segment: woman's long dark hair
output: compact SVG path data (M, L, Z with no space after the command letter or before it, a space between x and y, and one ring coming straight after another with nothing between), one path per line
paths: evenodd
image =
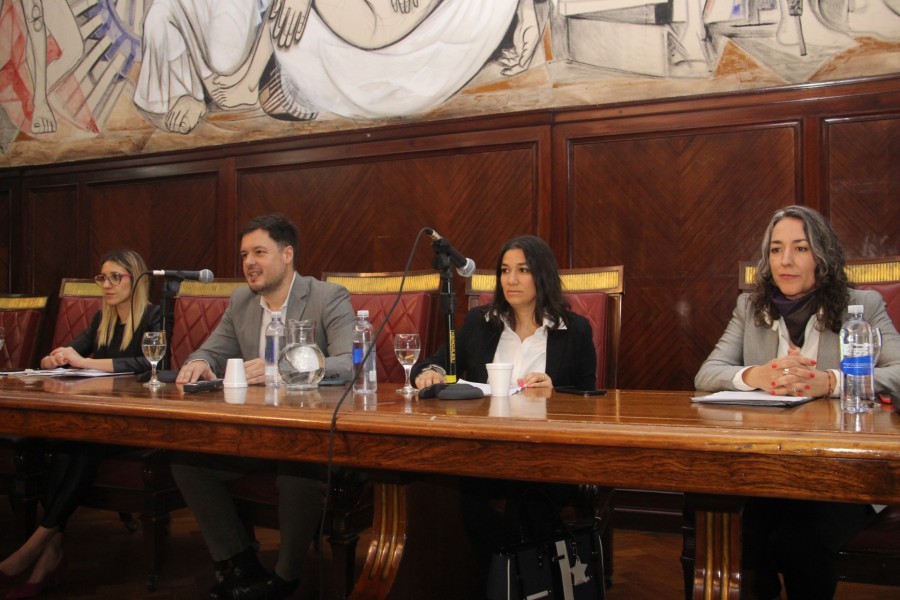
M769 263L769 255L773 229L783 218L794 218L801 221L816 264L815 274L816 288L813 292L816 297L816 310L821 310L817 325L820 330L839 332L849 301L851 285L846 274L844 253L836 234L828 221L818 211L802 206L790 206L775 212L766 230L761 247L761 252L754 289L751 293L751 304L754 311L755 323L759 326L770 324L778 313L773 301L773 295L776 288Z
M516 316L504 295L501 283L501 271L503 259L506 252L512 249L522 249L535 284L536 296L534 319L538 325L542 324L545 317L552 322L550 329L556 330L562 322L567 324L566 312L569 307L562 294L562 284L556 259L550 247L537 236L525 235L510 239L501 249L497 260L494 298L489 311L491 322L498 327L502 327L502 316L514 331L516 327Z

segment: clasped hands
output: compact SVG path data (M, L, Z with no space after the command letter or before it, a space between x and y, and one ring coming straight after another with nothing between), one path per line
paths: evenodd
M46 356L41 359L40 365L42 369L53 369L69 365L74 368L83 368L85 365L85 359L71 347L60 347L55 349Z
M746 384L764 391L768 391L773 395L807 396L818 397L827 396L834 388L832 381L833 375L827 371L823 371L815 369L816 361L801 355L798 349L792 347L786 356L774 359L763 365L751 367L744 372L743 379Z

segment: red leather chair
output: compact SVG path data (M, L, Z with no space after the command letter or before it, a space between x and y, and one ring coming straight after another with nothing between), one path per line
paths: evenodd
M93 279L82 279L64 278L61 283L59 295L59 306L51 345L51 349L62 346L71 341L82 332L88 328L94 315L102 306L102 290Z
M182 281L174 305L174 320L171 343L172 369L177 371L182 366L188 355L200 346L218 325L227 307L234 289L246 285L245 279L218 279L208 284L192 281Z
M432 317L440 285L440 275L435 271L417 271L408 274L403 286L403 291L389 320L376 343L378 382L404 383L405 379L403 368L397 360L393 347L394 333L419 333L423 356L432 343ZM403 273L325 273L322 279L345 286L350 293L354 311L368 310L374 332L378 330L397 297Z
M40 495L39 480L42 469L43 446L41 440L26 438L0 437L0 493L8 496L14 514L17 538L23 542L37 526L37 507ZM17 370L34 367L37 344L47 302L47 297L5 295L0 297L0 324L5 330L5 342L0 351L0 369Z
M171 476L167 452L155 449L136 448L121 455L105 459L100 465L93 485L82 504L89 507L118 512L127 529L134 532L141 527L149 568L147 589L153 591L158 579L164 555L164 539L168 531L169 513L186 505ZM59 309L55 326L52 347L62 346L71 341L89 326L94 314L102 307L102 289L91 279L64 279L61 283ZM138 514L139 523L131 515Z
M5 329L5 342L0 349L0 369L9 370L31 368L35 366L35 353L47 302L47 296L40 297L13 295L2 295L0 299L0 325Z
M572 311L586 317L591 325L597 356L597 388L615 388L617 384L618 351L621 332L622 297L624 292L624 266L607 267L560 270L564 295L569 303ZM613 572L613 500L617 494L624 492L594 485L581 485L581 498L577 512L588 512L592 518L601 523L602 531L604 570L607 585L611 585ZM492 302L496 282L496 273L492 270L477 270L467 283L470 308Z

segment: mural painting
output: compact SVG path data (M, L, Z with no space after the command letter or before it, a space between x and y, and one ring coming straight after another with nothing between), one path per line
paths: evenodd
M2 0L0 16L0 166L43 163L175 149L372 126L404 120L428 120L541 108L587 105L769 87L900 72L900 0L410 0Z

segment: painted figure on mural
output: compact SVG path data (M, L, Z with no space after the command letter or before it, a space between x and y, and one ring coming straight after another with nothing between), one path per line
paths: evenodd
M24 36L10 41L9 55L4 68L15 68L22 79L27 79L30 84L30 94L20 90L21 109L24 116L19 127L33 134L54 133L57 129L57 118L49 102L49 92L77 65L83 54L84 43L74 16L67 2L53 3L53 10L45 10L45 0L6 0L2 9L2 19L7 25L7 31L17 30L20 26L24 31ZM16 68L16 57L25 59L24 69ZM25 42L23 53L14 47L16 40Z
M270 116L291 120L313 119L320 111L344 116L372 118L416 114L435 108L462 88L490 59L517 15L513 48L505 51L500 61L507 76L527 70L542 33L533 0L375 0L259 0L253 4L231 0L155 0L144 22L144 56L134 101L157 127L176 133L189 133L206 114L208 98L224 110L260 107Z

